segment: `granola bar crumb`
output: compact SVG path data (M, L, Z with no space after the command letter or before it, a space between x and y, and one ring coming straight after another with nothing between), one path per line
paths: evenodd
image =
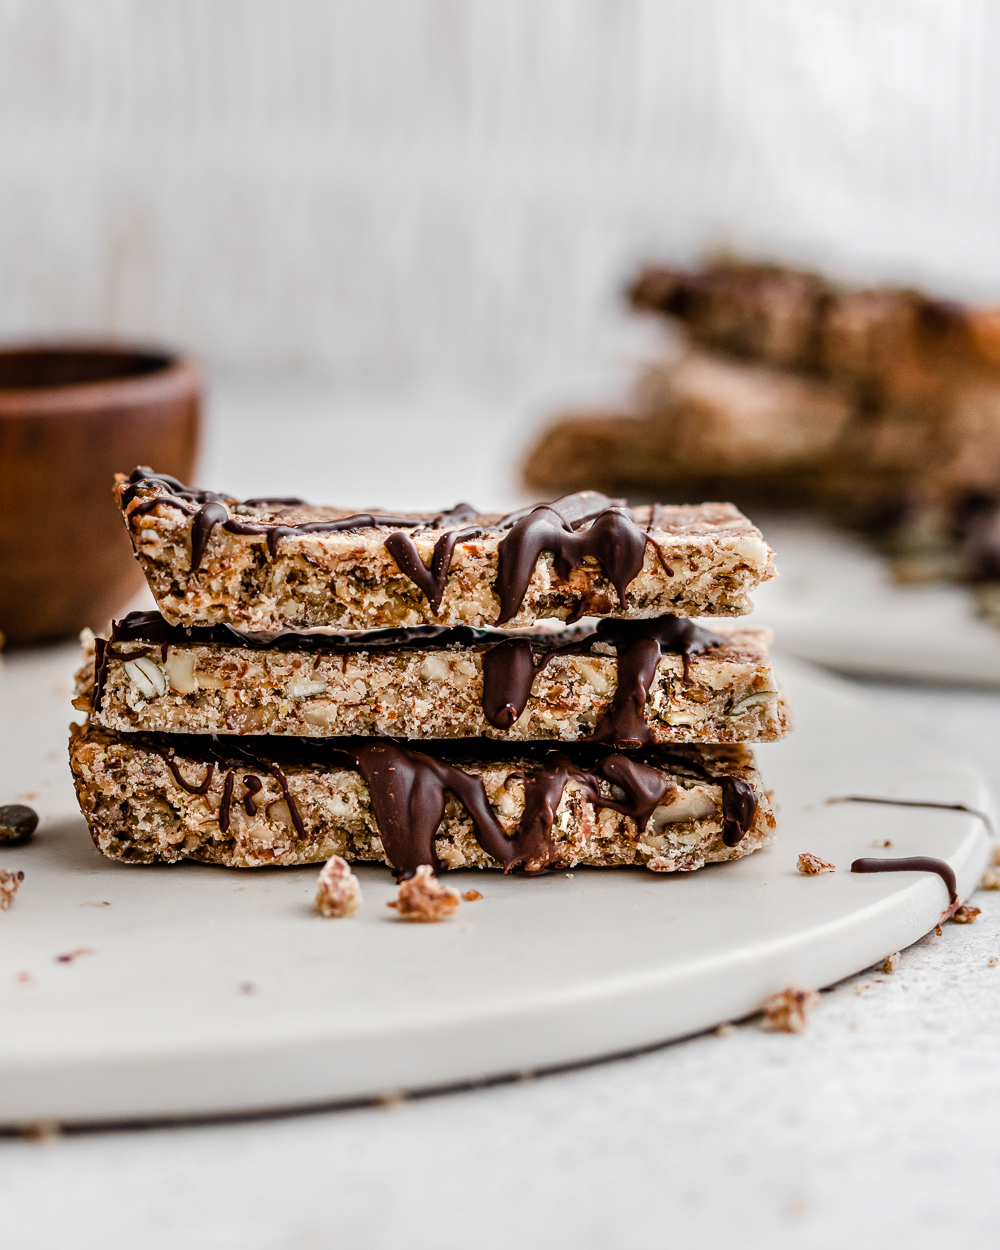
M315 904L315 910L322 916L329 918L342 918L352 915L360 909L363 901L359 880L342 857L335 855L327 860L319 874Z
M956 909L952 917L954 922L960 924L969 924L974 922L976 918L982 910L964 903Z
M988 966L993 967L997 966L1000 961L997 956L990 956L986 961Z
M808 1014L819 1001L819 996L815 991L793 987L788 987L767 999L763 1007L765 1017L764 1027L772 1031L800 1032L805 1029Z
M736 1032L736 1026L729 1022L725 1022L716 1027L715 1033L717 1037L722 1037L729 1036Z
M482 899L483 897L482 893L475 889L470 889L465 891L463 896L466 902L476 901Z
M13 903L15 895L24 878L24 872L0 869L0 911L9 909Z
M980 888L986 890L996 890L1000 889L1000 869L991 867L986 869L981 884Z
M817 875L827 872L835 871L836 865L814 854L806 852L799 855L797 862L798 873L805 875Z
M898 951L887 956L878 966L878 970L885 973L891 973L895 972L899 962L900 956Z
M451 916L459 909L460 897L457 892L442 884L434 875L430 867L425 864L418 867L414 876L401 882L397 899L389 901L386 906L396 909L400 919L412 922L439 922Z
M935 936L942 937L943 935L943 931L940 925L936 925L934 929Z

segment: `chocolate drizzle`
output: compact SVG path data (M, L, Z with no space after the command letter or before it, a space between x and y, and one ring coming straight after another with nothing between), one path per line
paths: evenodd
M642 569L648 536L637 527L629 512L622 508L605 508L585 530L577 530L584 521L574 521L559 503L538 506L514 525L498 546L497 592L500 602L498 625L511 620L520 610L539 556L546 550L553 552L555 572L566 581L587 556L597 559L616 591L621 609L626 607L626 589Z
M258 650L339 653L401 649L440 649L489 645L482 653L483 683L482 706L487 721L502 732L510 729L526 707L535 678L555 656L591 653L594 644L606 644L616 649L618 676L614 698L596 726L591 740L632 747L655 739L645 717L649 690L664 651L682 656L684 682L689 680L690 656L728 641L686 618L669 615L638 621L603 619L594 630L560 647L550 645L555 636L513 637L504 631L466 627L420 627L382 630L350 635L316 632L243 634L225 625L186 628L168 625L158 612L133 613L113 623L110 643L97 640L94 705L98 710L106 679L108 649L114 642L141 641L161 644L219 644ZM109 651L118 658L134 658L140 654ZM546 647L537 661L535 650Z
M595 631L569 644L546 651L536 665L529 640L521 639L504 641L483 654L483 711L490 724L504 731L510 728L526 708L534 678L554 656L588 653L596 642L613 646L617 653L618 681L612 702L595 728L592 741L637 745L654 741L646 719L646 705L649 689L664 650L682 655L685 682L689 677L690 655L728 641L687 619L669 615L638 621L602 619Z
M305 824L279 764L327 768L342 766L358 771L365 780L385 853L399 878L410 877L421 863L440 871L446 866L437 859L433 844L443 818L449 793L461 803L472 821L477 843L506 870L542 871L552 859L551 828L568 779L574 778L591 804L612 809L635 820L637 837L657 807L678 787L660 771L721 785L725 845L735 846L751 828L757 807L751 785L741 779L712 774L692 751L651 746L624 754L599 745L573 744L564 750L551 750L538 743L518 747L523 767L507 777L524 781L524 812L513 833L508 835L488 800L482 778L463 769L461 744L433 742L420 751L391 740L342 739L334 740L248 739L135 734L129 737L165 761L175 779L190 793L207 794L214 766L226 769L218 820L222 833L230 829L237 770L244 774L248 764L277 778L299 837L308 837ZM180 750L185 758L206 762L211 770L200 787L194 788L179 775L174 756ZM243 775L245 809L251 817L257 810L254 798L263 789L258 777ZM509 749L488 741L477 743L477 757L502 759ZM613 788L610 795L602 794L601 782Z
M494 519L480 515L472 505L464 502L429 518L363 512L342 518L281 524L276 517L268 520L245 519L231 514L234 508L301 507L300 499L253 499L242 505L231 497L186 487L172 478L143 467L134 470L120 498L124 510L133 502L140 487L166 492L133 504L129 516L139 516L163 504L191 517L191 573L199 570L216 527L240 535L264 538L269 558L276 559L282 538L291 534L353 532L373 528L445 531L435 544L429 569L423 562L411 535L395 532L383 544L399 568L424 594L433 613L440 610L456 545L487 533L508 531L498 546L497 592L501 605L497 624L505 624L519 612L538 558L545 549L553 552L556 574L565 581L588 556L599 561L623 608L628 587L642 569L646 545L651 543L668 578L675 576L652 532L660 516L654 507L647 529L640 530L625 502L586 490ZM581 603L571 621L585 614L587 603Z
M869 796L848 795L828 798L827 803L837 803L846 802L868 804L898 806L902 807L964 812L982 820L991 837L994 836L993 822L986 813L962 803L952 803L899 799Z
M916 856L893 859L879 858L859 858L851 864L851 873L875 873L908 871L936 873L941 878L949 891L949 908L954 909L958 904L957 885L954 871L947 862L936 858L924 856Z

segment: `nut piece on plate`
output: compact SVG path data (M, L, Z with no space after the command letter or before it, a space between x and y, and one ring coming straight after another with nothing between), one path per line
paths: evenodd
M835 871L836 865L808 852L799 855L797 863L797 869L800 874L807 875L817 875L827 872Z
M16 845L27 841L33 834L38 824L39 816L31 807L21 804L0 805L0 845Z
M24 878L24 871L16 872L0 869L0 910L6 910L11 907L16 893Z
M886 973L891 973L895 972L899 962L900 956L900 952L894 952L886 957L881 963L876 966L878 971Z
M387 903L388 907L396 909L400 919L413 922L435 922L445 920L459 910L460 898L458 893L440 882L434 875L430 867L425 864L417 867L415 875L400 884L398 898Z
M319 875L315 906L316 911L321 915L328 918L342 918L352 915L361 908L363 901L359 880L342 857L334 855L325 864Z
M974 922L976 918L980 913L981 909L967 904L963 904L957 908L951 917L955 923L962 924L969 924Z
M793 987L788 987L767 999L763 1007L765 1017L764 1026L773 1031L801 1032L806 1028L807 1015L819 1001L819 996L815 991Z

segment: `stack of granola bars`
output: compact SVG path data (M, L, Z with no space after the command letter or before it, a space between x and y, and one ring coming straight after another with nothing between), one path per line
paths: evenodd
M159 611L131 614L94 642L75 702L89 720L72 734L70 755L78 796L96 845L107 856L130 862L193 860L242 867L348 860L384 861L401 880L463 866L534 872L577 865L643 865L655 871L687 870L744 855L768 843L775 821L747 743L779 739L786 731L786 708L768 658L766 630L729 623L696 624L692 617L739 617L750 610L749 592L774 575L769 548L758 530L730 504L636 507L587 491L505 516L482 514L468 504L432 514L353 513L291 499L235 500L141 469L116 484L121 510Z

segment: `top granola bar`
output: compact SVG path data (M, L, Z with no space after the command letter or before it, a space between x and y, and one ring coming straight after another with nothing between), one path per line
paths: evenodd
M770 549L760 533L733 505L725 503L636 507L589 490L503 516L481 513L466 503L436 514L388 515L309 505L298 499L237 499L187 486L142 467L116 479L116 492L136 553L161 613L170 623L191 626L226 624L243 631L300 630L329 626L349 630L424 624L521 627L547 617L573 621L585 615L643 619L670 613L682 616L736 616L751 611L749 592L774 575Z

